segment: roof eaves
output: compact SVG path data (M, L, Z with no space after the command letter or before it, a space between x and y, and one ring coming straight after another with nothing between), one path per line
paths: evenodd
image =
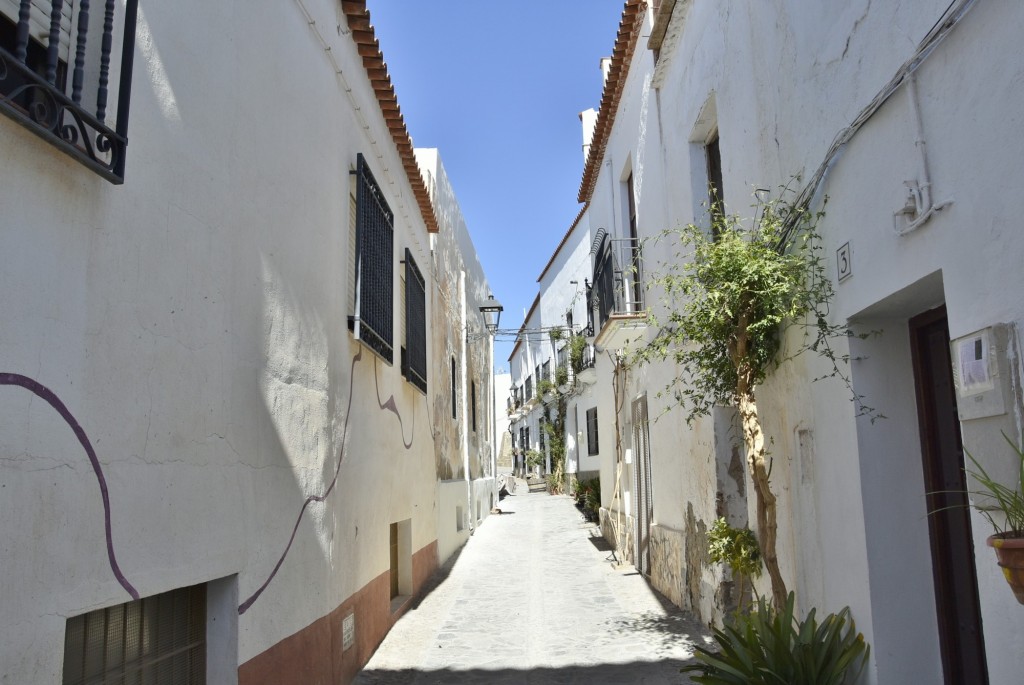
M591 200L598 173L606 148L615 116L628 74L631 61L644 20L647 5L646 0L627 0L621 18L607 79L605 83L596 123L577 200L583 204Z
M430 195L414 157L413 146L400 109L374 29L370 21L370 16L365 0L341 0L341 5L368 78L374 91L380 110L398 153L404 171L408 179L427 230L431 233L438 233L439 226Z
M510 363L523 340L523 336L530 318L539 304L540 298L540 294L538 293L530 307L518 332L516 342L508 359Z
M588 201L581 209L573 222L552 254L550 259L537 279L538 284L542 280L554 262L561 250L565 245L573 232L589 208L590 204Z

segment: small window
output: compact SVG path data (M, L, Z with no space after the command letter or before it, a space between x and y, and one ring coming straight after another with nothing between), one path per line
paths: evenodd
M362 154L357 155L356 184L355 256L352 277L354 281L354 304L353 315L349 317L349 327L358 339L387 362L392 363L393 357L393 215Z
M452 356L450 364L451 372L451 415L453 420L457 418L457 384L456 361L454 356Z
M586 410L587 439L588 447L588 455L597 455L599 451L598 422L597 415L597 407Z
M405 346L402 351L402 373L407 380L425 393L427 389L426 311L425 281L410 251L405 249L405 274L403 290L403 314Z
M716 130L706 144L705 151L708 185L708 203L712 219L712 229L715 236L718 232L718 224L724 215L725 207L723 187L723 175L718 132Z
M471 381L470 386L471 393L470 400L471 428L474 433L477 431L477 418L476 395L476 388L475 381Z
M69 618L66 625L63 676L63 685L109 685L127 683L173 683L177 685L204 685L206 677L206 585L195 585Z

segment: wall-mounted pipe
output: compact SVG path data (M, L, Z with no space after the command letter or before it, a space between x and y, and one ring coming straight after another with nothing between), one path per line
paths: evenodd
M931 183L928 163L926 143L918 98L915 73L910 73L905 79L915 136L915 144L918 154L918 179L904 182L908 189L907 203L904 207L894 213L894 225L897 235L905 235L918 229L937 212L952 204L952 199L938 204L933 203Z

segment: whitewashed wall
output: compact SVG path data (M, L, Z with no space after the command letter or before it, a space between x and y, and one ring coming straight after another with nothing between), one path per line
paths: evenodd
M430 263L427 232L351 38L332 27L346 24L338 2L305 0L345 73L339 77L297 5L289 1L254 13L197 3L147 4L141 9L125 185L115 188L4 117L0 123L3 182L0 186L0 371L29 377L52 391L94 447L100 470L93 469L69 422L22 386L0 386L0 541L3 590L0 594L0 680L14 684L59 681L66 617L129 600L128 584L142 596L225 577L243 612L225 614L237 624L237 643L211 643L209 652L242 663L325 615L389 568L388 523L411 518L414 552L436 540L434 453L425 398L400 377L398 367L380 363L348 333L349 179L358 152L364 154L395 214L395 310L398 306L397 259L407 245L424 265ZM105 538L101 485L110 497L110 538ZM119 582L111 565L114 557L125 582ZM393 396L393 412L381 407Z

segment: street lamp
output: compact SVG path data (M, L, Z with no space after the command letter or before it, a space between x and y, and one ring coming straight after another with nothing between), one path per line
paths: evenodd
M481 314L494 314L493 322L489 321L485 325L488 332L493 335L497 332L500 320L500 316L503 310L503 306L495 299L493 295L489 295L487 302L479 307Z

